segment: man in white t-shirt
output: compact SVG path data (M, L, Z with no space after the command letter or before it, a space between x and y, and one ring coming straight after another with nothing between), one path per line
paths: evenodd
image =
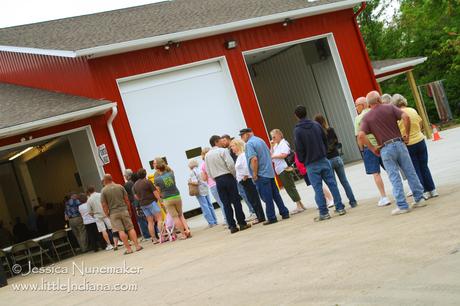
M294 214L302 212L306 209L303 204L300 197L295 185L295 181L293 175L293 168L288 165L285 159L288 157L291 151L289 143L285 140L282 132L278 129L273 129L270 133L272 139L270 143L271 143L271 149L270 151L272 160L274 164L275 171L282 183L285 189L292 201L296 203L297 207L292 213Z
M107 230L111 230L112 228L110 220L105 214L102 207L101 200L101 194L95 191L94 187L90 186L87 190L87 193L89 197L87 202L88 204L88 208L89 214L95 218L95 222L98 230L102 235L107 245L106 250L111 250L114 248L111 244ZM117 246L118 244L118 240L114 235L114 245Z

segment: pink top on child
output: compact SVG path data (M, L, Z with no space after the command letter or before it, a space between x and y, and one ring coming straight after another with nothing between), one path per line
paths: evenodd
M206 174L207 178L208 178L207 183L209 188L215 187L216 183L208 174L206 170L206 164L204 161L201 165L201 169L202 173Z
M307 172L307 170L305 166L298 160L297 155L296 153L294 157L295 158L295 162L296 166L299 171L299 173L303 176L305 176Z

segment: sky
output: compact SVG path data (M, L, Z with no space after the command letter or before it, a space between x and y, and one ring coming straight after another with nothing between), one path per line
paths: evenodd
M151 3L165 1L163 0L0 0L1 5L0 16L0 28L51 20L56 19L82 15L111 10L141 5ZM390 19L399 6L396 0L391 0L384 18Z
M0 10L0 28L51 20L94 13L99 12L129 7L164 1L162 0L0 0L1 9Z

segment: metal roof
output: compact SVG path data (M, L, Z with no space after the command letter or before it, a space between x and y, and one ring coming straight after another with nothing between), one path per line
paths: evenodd
M427 59L427 57L412 57L410 58L392 59L372 61L371 63L377 80L379 82L396 76L406 72L407 71L413 69L414 66L424 63Z
M73 57L96 54L105 50L109 47L118 47L124 53L127 47L133 48L132 44L126 45L127 42L148 43L151 38L163 38L159 41L155 41L157 46L176 38L184 40L213 35L238 29L251 27L281 21L288 17L299 18L303 16L319 14L348 8L362 2L362 0L234 0L174 0L99 13L32 24L0 29L0 50L16 52L44 54ZM180 33L185 35L172 35Z
M4 137L23 132L27 130L46 127L89 117L98 114L102 114L109 110L115 104L109 101L92 99L44 90L14 85L4 83L0 83L0 137Z

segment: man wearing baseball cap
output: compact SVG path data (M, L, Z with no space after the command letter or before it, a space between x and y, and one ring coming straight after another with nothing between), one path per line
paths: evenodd
M272 163L270 151L266 143L260 138L254 135L252 129L249 128L241 129L239 134L243 141L246 142L246 148L245 152L248 166L251 175L257 187L259 193L266 206L266 214L268 220L263 223L265 225L276 223L278 221L276 215L274 204L276 203L277 206L282 219L289 219L289 211L285 205L281 197L277 186L274 179L275 175Z

